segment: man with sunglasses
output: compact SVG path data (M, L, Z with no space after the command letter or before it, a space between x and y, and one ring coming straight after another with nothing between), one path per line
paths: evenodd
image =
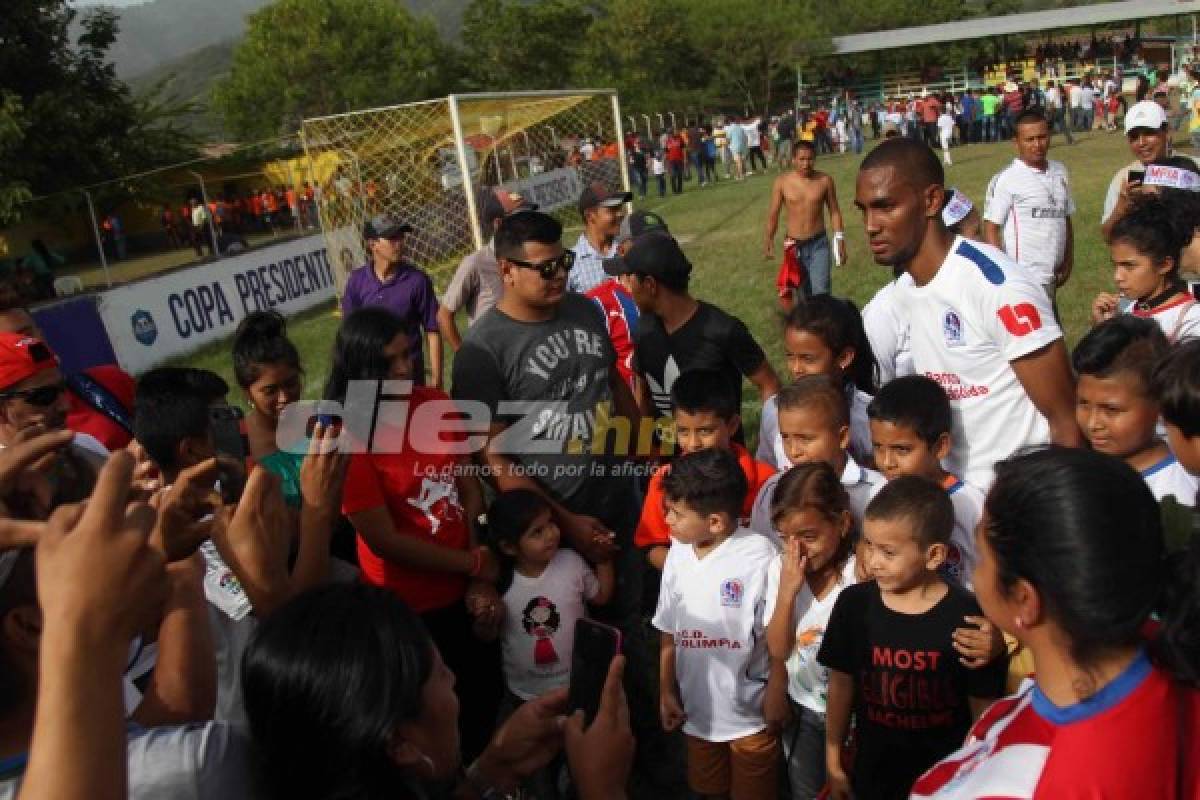
M457 268L441 300L437 314L439 331L456 351L463 345L455 320L455 315L461 308L466 310L469 325L473 324L497 303L502 292L502 284L492 241L492 236L502 220L509 215L521 211L536 211L539 205L527 201L522 195L499 186L486 188L480 193L481 225L487 243L480 249L464 257Z
M347 281L341 301L343 319L360 307L381 305L404 320L406 338L411 344L412 374L414 382L419 385L425 384L425 368L421 332L425 334L429 347L430 385L440 388L442 384L442 344L437 317L438 303L432 282L428 274L405 259L407 237L413 230L411 225L387 214L377 214L365 223L363 234L370 262L353 271Z
M18 333L0 333L0 448L10 447L34 434L65 429L69 407L64 379L55 356L40 339ZM80 501L89 495L108 452L101 444L88 434L76 433L71 445L38 465L36 472L47 480L32 487L27 497L29 508L11 509L15 515L25 518L43 518L59 504Z
M621 629L625 637L624 651L633 664L649 655L639 620L644 563L632 540L640 509L630 456L639 441L640 420L632 394L617 369L616 356L599 309L591 299L566 289L568 277L576 263L575 254L561 245L562 226L554 218L540 212L520 212L504 218L495 234L494 247L504 288L500 302L469 328L454 361L452 395L471 419L473 432L482 432L481 419L488 418L487 439L475 458L497 490L529 489L548 499L563 540L592 562L613 560L618 584L611 602L596 614ZM643 711L656 707L646 680L651 670L630 670L626 675L639 743L655 737L656 717Z

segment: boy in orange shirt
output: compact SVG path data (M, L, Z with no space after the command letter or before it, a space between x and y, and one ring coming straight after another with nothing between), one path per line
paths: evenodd
M745 448L732 440L741 423L737 400L721 373L711 370L691 370L680 375L672 385L671 398L676 440L680 456L712 448L729 450L735 454L747 480L748 489L742 508L742 519L748 519L759 489L774 473L774 468L753 458ZM647 561L661 572L671 543L664 502L663 480L671 467L664 465L651 478L634 539L635 545L645 551Z

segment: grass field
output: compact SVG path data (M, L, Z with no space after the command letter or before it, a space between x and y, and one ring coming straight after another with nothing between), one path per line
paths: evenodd
M773 284L778 262L762 258L762 234L772 178L777 174L773 170L766 175L756 174L742 183L724 182L699 190L694 181L686 184L684 194L660 199L653 196L638 205L661 212L694 265L692 294L717 305L745 321L782 375L784 366L779 322ZM1131 159L1124 136L1098 132L1078 137L1075 146L1065 146L1057 136L1049 157L1064 162L1069 170L1077 212L1075 222L1075 273L1057 298L1070 343L1076 342L1086 328L1090 303L1096 293L1111 286L1111 269L1107 251L1100 234L1099 218L1105 192L1114 172ZM853 299L860 307L889 279L890 271L873 263L866 247L861 218L853 206L854 177L861 157L852 155L821 156L816 167L834 176L846 225L849 262L834 271L833 293ZM289 331L301 353L308 376L306 396L317 397L327 372L331 346L338 323L329 305L292 319ZM977 204L981 204L989 178L1014 157L1011 142L958 148L953 151L954 166L947 168L947 184L961 188ZM233 384L228 341L209 347L179 362L214 370ZM758 401L752 390L746 394L745 420L750 431L757 431ZM566 232L563 240L569 247L580 233L578 227ZM435 276L441 290L449 276Z

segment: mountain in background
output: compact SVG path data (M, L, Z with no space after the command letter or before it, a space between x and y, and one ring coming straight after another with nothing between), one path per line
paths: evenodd
M182 66L191 65L193 55L211 62L212 52L201 55L202 50L236 41L245 31L247 15L269 4L272 0L212 0L205 2L190 0L153 0L135 5L110 6L119 16L119 35L109 53L121 79L131 80L178 60ZM405 0L405 5L415 14L432 18L444 36L456 39L460 31L462 13L468 0ZM84 14L89 8L109 4L88 2L75 4ZM78 20L74 28L78 33Z

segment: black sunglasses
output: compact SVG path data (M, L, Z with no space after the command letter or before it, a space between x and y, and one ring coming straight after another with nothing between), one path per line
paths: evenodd
M31 405L42 407L48 407L55 403L66 388L64 384L60 383L32 389L0 393L0 399L22 399Z
M566 250L556 258L536 263L513 258L504 259L517 266L535 270L545 280L552 280L559 271L569 272L575 262L576 254L571 250Z

